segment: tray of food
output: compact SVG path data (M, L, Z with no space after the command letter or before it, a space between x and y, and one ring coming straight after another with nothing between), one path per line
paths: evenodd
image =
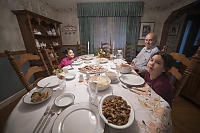
M100 65L87 65L81 68L79 68L80 72L92 74L99 73L103 73L107 71L108 70L104 67Z

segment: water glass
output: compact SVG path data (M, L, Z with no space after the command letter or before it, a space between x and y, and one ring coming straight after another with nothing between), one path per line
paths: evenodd
M97 84L91 81L89 81L88 84L88 90L89 96L89 100L91 104L95 104L96 105L95 103L97 98Z

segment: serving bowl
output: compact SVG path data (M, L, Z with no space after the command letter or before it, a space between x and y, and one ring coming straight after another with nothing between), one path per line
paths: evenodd
M93 76L92 78L91 76L91 81L89 82L95 82L96 84L97 89L98 91L102 91L109 88L111 81L109 77L105 76Z
M116 95L111 94L107 94L109 95L105 95L104 98L103 96L100 102L99 111L100 116L104 121L107 125L113 128L119 129L123 129L127 128L132 125L132 124L134 120L134 111L132 106L131 105L124 97ZM120 101L121 98L127 103L128 107L127 105L127 110L130 110L130 113L126 115L129 116L128 119L127 123L120 125L112 124L114 123L110 122L109 117L108 119L104 116L105 112L105 109L106 103L103 102L107 102L105 101L111 98L112 99L117 98L118 101L118 97ZM112 106L107 106L110 108L112 108ZM113 104L117 105L116 103ZM117 110L115 109L114 109L115 111ZM104 112L103 110L104 107ZM115 101L114 99L113 101ZM110 101L109 103L111 103ZM112 113L111 115L113 115ZM108 114L107 116L109 116Z

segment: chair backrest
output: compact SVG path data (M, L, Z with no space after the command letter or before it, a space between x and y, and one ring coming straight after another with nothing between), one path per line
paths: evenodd
M108 53L112 54L112 44L110 43L102 43L101 41L101 49L102 49Z
M46 64L45 65L44 59L41 58L41 56L28 53L21 55L17 60L11 53L11 52L6 50L5 53L8 57L8 59L10 63L16 72L22 83L29 92L33 87L35 87L38 81L43 78L44 75L39 75L35 76L33 75L35 74L39 72L47 73L47 75L50 75L49 71ZM26 72L23 72L22 66L29 61L36 61L35 64L37 61L37 64L42 62L42 66L41 66L30 64L30 66ZM34 81L33 83L30 83L30 80L32 76L34 76L35 80Z
M167 52L168 46L166 45L159 45L161 46L157 46L160 51L163 52Z
M179 65L177 65L172 67L169 71L175 78L176 79L172 80L172 84L173 84L176 90L175 95L175 97L178 96L181 90L181 88L180 87L183 82L182 81L183 76L184 72L188 66L189 67L191 64L191 60L189 59L183 54L173 52L169 54L175 59L173 60L179 61L175 63Z
M86 43L78 43L77 41L77 52L79 56L82 55L88 54L88 44Z
M125 58L128 63L131 63L134 57L135 59L136 56L136 44L132 44L126 43L125 50Z
M50 72L52 73L55 68L56 70L59 64L59 62L56 54L52 46L49 48L45 48L41 49L43 54L45 58L44 58L46 61L46 63Z

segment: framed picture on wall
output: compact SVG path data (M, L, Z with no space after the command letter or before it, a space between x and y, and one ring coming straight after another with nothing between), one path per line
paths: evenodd
M145 39L146 35L149 33L154 31L154 27L155 23L153 22L141 22L140 31L139 39Z
M179 24L175 23L177 24L173 24L169 29L168 34L170 36L176 36L178 34L179 28Z

